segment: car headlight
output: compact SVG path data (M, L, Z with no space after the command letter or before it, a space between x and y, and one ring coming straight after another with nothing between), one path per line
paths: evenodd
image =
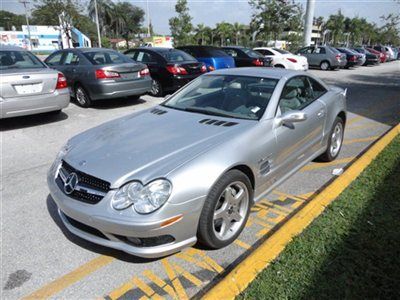
M138 182L133 182L126 184L119 189L114 195L111 202L114 209L118 210L122 210L127 208L132 205L137 212L143 214L151 213L162 206L168 199L171 193L172 189L172 185L168 180L162 179L157 179L144 186Z

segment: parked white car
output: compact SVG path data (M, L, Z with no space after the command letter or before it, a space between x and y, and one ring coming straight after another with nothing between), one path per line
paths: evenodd
M260 53L266 57L272 57L272 65L275 67L288 69L293 70L308 70L308 62L306 57L301 56L293 54L285 50L275 48L265 47L260 47L252 49Z

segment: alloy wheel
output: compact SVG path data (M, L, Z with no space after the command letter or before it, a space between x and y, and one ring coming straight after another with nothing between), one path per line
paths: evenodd
M213 229L216 236L221 240L228 240L238 232L246 218L246 216L249 204L249 193L245 184L239 181L232 183L226 187L222 194L221 194L214 211L213 222Z
M154 96L158 95L160 92L160 83L156 80L154 80L152 81L151 94Z
M341 122L338 122L335 127L333 131L331 136L330 151L331 156L334 157L337 155L340 150L342 144L343 138L343 126Z
M80 105L85 106L87 103L86 95L82 88L80 87L78 87L76 91L76 98L78 102Z

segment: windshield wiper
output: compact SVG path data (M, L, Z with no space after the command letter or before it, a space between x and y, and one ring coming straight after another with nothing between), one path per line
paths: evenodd
M188 112L190 112L199 113L209 115L219 116L224 117L235 118L235 117L229 114L227 114L219 112L212 111L205 109L192 107L188 107L183 109Z

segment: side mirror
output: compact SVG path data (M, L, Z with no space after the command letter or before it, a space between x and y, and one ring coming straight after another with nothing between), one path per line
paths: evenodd
M307 120L307 114L303 112L294 110L295 111L289 111L285 113L280 117L278 119L278 124L276 125L280 126L283 125L288 127L290 128L294 128L293 123L300 122Z

